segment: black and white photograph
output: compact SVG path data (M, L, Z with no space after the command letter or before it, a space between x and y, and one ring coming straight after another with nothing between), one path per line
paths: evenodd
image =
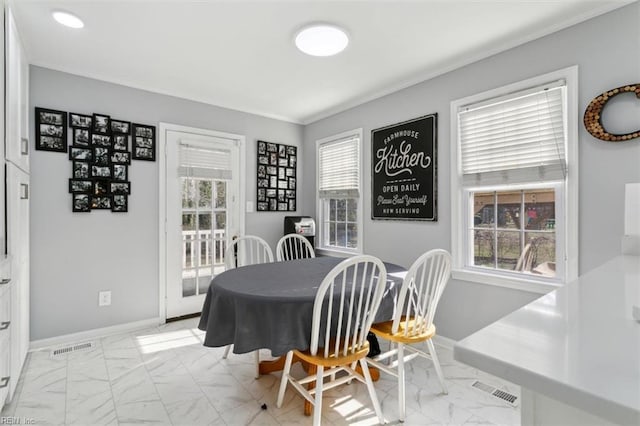
M111 182L110 185L110 192L111 194L126 195L130 194L131 192L130 182Z
M98 114L93 113L93 133L110 134L110 116L106 115Z
M111 133L125 134L129 134L130 132L130 122L119 120L112 119L111 122Z
M86 179L90 178L90 163L83 161L73 161L73 178L78 179Z
M258 190L256 200L257 204L263 206L257 211L278 211L286 207L293 206L295 211L295 203L287 203L291 200L295 200L296 195L295 186L295 160L297 152L297 147L293 146L257 140L257 180ZM265 193L261 190L266 189Z
M153 150L148 148L140 148L136 147L134 151L133 159L140 160L155 161L155 154Z
M88 161L92 160L93 150L88 147L79 147L71 146L69 152L69 160L77 160Z
M134 124L135 132L134 136L138 137L149 138L153 138L153 128L149 126Z
M104 166L92 165L91 174L93 178L110 178L111 176L111 167L109 166Z
M111 135L106 135L93 133L91 137L92 143L95 146L110 147L112 146Z
M59 152L67 152L67 129L66 125L67 119L67 112L55 110L35 107L35 130L36 142L35 144L36 150L41 150Z
M278 211L288 211L289 207L289 204L286 202L281 202L283 203L278 203Z
M128 197L125 195L113 195L112 198L112 209L111 207L112 212L127 212L128 210Z
M73 212L91 212L90 203L90 194L73 194L73 198L72 209Z
M135 142L136 147L143 148L152 148L153 146L153 139L145 137L142 137L136 136L135 141L136 139L136 144Z
M100 179L96 179L98 180L94 180L93 191L93 195L96 196L106 195L109 194L109 181Z
M73 131L73 144L76 145L88 146L90 143L90 133L89 129L79 128L74 128Z
M104 166L108 166L110 163L110 157L109 159L110 151L108 148L100 147L94 147L94 152L93 161L95 165Z
M111 154L111 162L115 164L130 164L131 160L130 153L125 151L113 151Z
M65 152L66 148L63 138L48 136L40 136L39 140L40 144L40 149L47 150Z
M269 206L267 202L258 202L257 205L257 210L260 211L267 211Z
M112 136L113 142L113 149L115 150L128 151L129 149L129 142L128 144L129 137L128 135L120 134L115 134Z
M79 128L90 129L92 124L92 116L75 113L69 113L69 127L75 128Z
M113 167L113 180L122 181L127 181L128 179L128 173L127 166L122 164L114 164Z
M111 209L111 197L107 196L95 196L91 197L91 209Z
M84 179L75 179L71 178L69 181L69 193L91 193L93 184L92 180Z
M288 181L288 188L291 189L296 189L296 178L289 178Z

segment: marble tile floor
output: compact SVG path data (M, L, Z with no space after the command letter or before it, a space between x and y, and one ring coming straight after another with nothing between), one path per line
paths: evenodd
M30 353L13 400L0 414L7 421L45 425L137 425L141 424L174 425L290 425L311 424L311 418L302 414L303 400L292 388L288 388L283 407L278 409L275 404L280 375L276 373L254 379L253 354L230 355L228 359L222 359L223 348L202 347L203 333L196 328L198 319L191 319L137 331L98 339L94 348L52 358L49 350ZM453 360L451 350L437 346L449 390L449 395L443 395L430 361L419 358L409 364L407 374L407 425L517 425L521 422L519 409L469 386L476 379L519 395L518 387ZM323 425L371 425L378 424L364 385L355 382L326 392L323 402ZM398 424L396 379L384 374L375 385L385 418L389 424ZM297 366L293 373L302 375L302 370Z

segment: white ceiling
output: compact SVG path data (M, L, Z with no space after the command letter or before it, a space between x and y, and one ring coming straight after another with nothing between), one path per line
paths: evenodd
M585 0L525 0L326 1L212 0L208 1L96 0L57 1L21 0L15 2L15 14L30 63L67 72L299 123L308 123L568 26L629 3L622 0L601 1ZM351 42L345 51L334 57L320 58L304 55L294 47L293 36L298 29L308 23L318 21L334 23L350 32ZM53 9L63 9L78 15L86 24L80 31L58 25L50 16Z

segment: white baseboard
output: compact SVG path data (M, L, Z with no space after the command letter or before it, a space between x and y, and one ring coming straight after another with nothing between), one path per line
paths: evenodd
M66 344L80 342L78 341L97 339L111 335L118 334L139 329L158 325L164 322L158 317L145 320L138 321L90 330L74 333L48 338L31 341L29 351L33 351Z
M433 338L433 343L446 349L453 350L454 344L458 342L454 340L440 335L435 335Z

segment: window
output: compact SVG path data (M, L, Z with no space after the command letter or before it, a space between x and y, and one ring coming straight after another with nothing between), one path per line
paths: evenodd
M576 99L577 69L574 67L456 101L452 102L452 132L455 142L452 158L452 210L454 221L452 228L452 252L454 260L454 278L537 291L547 291L550 285L559 285L577 276L577 103Z
M317 141L317 193L318 219L319 229L317 235L318 240L317 244L318 248L335 252L362 253L362 218L361 185L361 149L362 129L357 129Z

